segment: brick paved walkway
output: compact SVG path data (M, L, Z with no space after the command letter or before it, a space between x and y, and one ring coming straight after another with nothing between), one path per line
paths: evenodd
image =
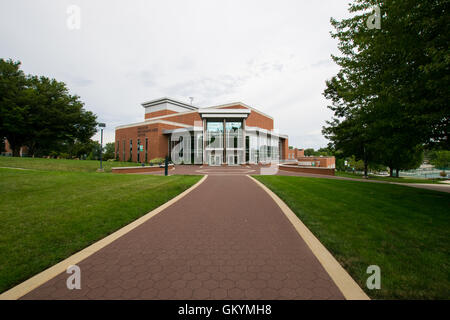
M67 290L66 285L67 273L61 274L24 296L23 299L343 299L344 297L310 250L273 200L249 178L243 175L210 176L197 188L180 200L151 219L78 264L81 269L81 290Z

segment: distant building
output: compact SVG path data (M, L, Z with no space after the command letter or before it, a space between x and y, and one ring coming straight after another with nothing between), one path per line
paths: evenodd
M295 160L299 158L300 157L304 157L304 151L303 149L291 148L293 149L288 149L288 160Z
M1 150L1 155L4 156L12 156L13 154L13 150L12 150L8 141L5 137L4 140L4 150ZM25 146L23 146L20 148L19 155L20 157L27 156L28 150L29 149Z
M288 136L278 133L274 128L274 122L273 118L254 108L240 102L233 103L204 108L200 108L169 98L163 98L142 103L145 110L145 121L116 127L115 136L115 144L116 158L122 161L130 161L143 163L155 158L163 158L167 156L175 162L216 165L238 165L248 163L265 163L288 159Z
M297 161L299 166L316 167L331 168L335 168L335 156L304 156L304 149L293 148L288 150L288 160L292 160Z
M301 157L297 158L299 167L300 166L309 166L316 167L331 168L335 168L335 157L333 156L304 156L306 157Z

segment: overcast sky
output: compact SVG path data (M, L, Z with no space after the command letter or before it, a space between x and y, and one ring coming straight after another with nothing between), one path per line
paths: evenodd
M342 18L347 16L348 0L292 1L276 0L238 1L192 0L176 1L46 0L2 0L0 4L0 57L21 60L23 70L27 73L52 77L65 82L72 93L80 96L86 108L98 115L98 120L107 124L105 142L114 142L114 128L119 125L142 121L144 117L144 110L140 103L165 96L188 102L190 96L194 97L194 106L203 107L241 101L274 117L276 129L289 136L289 144L301 148L326 146L327 142L321 135L321 128L332 114L326 107L328 103L322 95L326 81L339 70L329 56L337 53L337 42L330 37L330 17ZM81 10L80 29L69 29L67 25L69 5L77 5Z

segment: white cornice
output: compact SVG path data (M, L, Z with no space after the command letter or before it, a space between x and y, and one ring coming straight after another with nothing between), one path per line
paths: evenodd
M179 106L190 110L194 110L198 109L198 108L194 106L171 98L165 97L161 98L160 98L148 101L141 104L144 108L146 108L157 105L167 103Z
M211 108L218 109L232 106L239 105L240 105L249 109L260 114L273 120L274 120L273 117L270 116L248 105L244 103L240 102L232 102L234 103L229 103L215 106L209 107L206 108Z
M152 118L152 120L136 123L125 125L117 126L115 129L115 130L128 128L146 125L149 125L159 123L176 126L186 128L191 127L191 125L184 124L176 122L161 120L153 120Z

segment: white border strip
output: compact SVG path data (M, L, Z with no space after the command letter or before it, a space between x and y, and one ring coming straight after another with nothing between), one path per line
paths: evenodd
M0 295L0 300L16 300L63 272L65 272L70 265L74 265L80 262L129 232L141 225L191 192L207 179L207 174L204 177L191 187L167 202L115 232L73 255L16 286L5 292Z

